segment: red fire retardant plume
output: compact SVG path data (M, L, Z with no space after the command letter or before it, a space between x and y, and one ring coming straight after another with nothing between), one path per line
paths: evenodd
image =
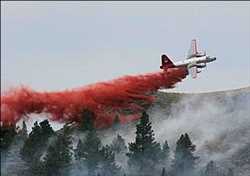
M39 92L23 87L10 90L1 95L1 125L14 124L22 118L31 113L46 113L50 114L48 118L58 121L69 122L77 122L81 121L83 117L78 114L84 109L88 109L95 113L95 125L100 128L112 125L115 116L118 116L121 123L125 123L132 120L138 119L145 105L150 105L154 100L152 93L162 87L167 88L171 88L178 82L185 78L187 74L186 68L172 68L165 71L133 76L126 76L106 82L100 82L76 89L54 92Z

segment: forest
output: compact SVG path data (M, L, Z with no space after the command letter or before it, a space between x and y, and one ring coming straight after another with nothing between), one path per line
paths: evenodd
M199 157L196 153L196 147L192 140L192 136L186 133L180 134L178 139L176 139L176 144L175 148L170 148L167 139L162 144L156 141L153 127L148 114L144 111L136 125L135 139L127 144L122 136L118 133L110 144L103 144L102 140L98 134L98 129L95 128L93 120L95 117L94 113L84 109L81 113L83 121L77 125L65 124L63 128L55 132L47 119L39 123L35 122L29 135L26 124L24 120L21 128L14 125L6 126L1 126L1 175L8 175L39 176L62 176L66 175L87 176L232 176L236 175L232 168L221 168L213 161L208 162L204 168L195 167L199 161ZM12 167L6 165L5 159L13 156ZM114 128L119 127L119 119L115 118ZM76 140L75 135L81 136ZM123 161L118 164L117 159ZM14 152L15 158L13 155L13 148L15 148Z

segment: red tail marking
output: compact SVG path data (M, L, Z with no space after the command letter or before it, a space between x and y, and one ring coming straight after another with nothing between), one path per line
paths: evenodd
M162 69L167 68L171 68L175 67L173 63L166 55L163 55L161 56L162 64L160 67Z

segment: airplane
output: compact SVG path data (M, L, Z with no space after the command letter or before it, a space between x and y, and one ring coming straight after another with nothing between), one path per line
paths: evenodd
M201 69L205 67L207 63L212 62L216 60L216 57L206 55L206 52L198 52L197 49L197 43L195 39L194 38L191 42L191 46L189 50L188 54L185 60L176 62L174 63L170 60L168 56L164 54L161 56L162 64L160 67L161 69L166 70L167 70L168 68L185 67L188 69L188 73L191 74L192 78L197 78L197 73L199 73L202 71L197 69Z

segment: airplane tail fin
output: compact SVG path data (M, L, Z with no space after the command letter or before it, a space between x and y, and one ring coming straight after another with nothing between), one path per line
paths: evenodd
M162 65L159 67L162 69L175 67L175 66L171 60L165 55L162 55L161 57Z

